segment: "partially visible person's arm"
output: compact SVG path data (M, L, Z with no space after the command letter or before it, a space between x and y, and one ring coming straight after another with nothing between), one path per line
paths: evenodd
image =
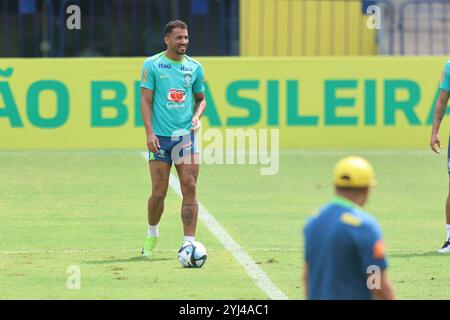
M359 228L360 236L358 243L361 251L360 252L363 270L367 273L366 285L372 294L372 299L387 300L395 299L395 297L393 289L387 275L387 271L388 263L385 252L385 245L383 240L381 228L375 219L366 219ZM375 280L374 283L371 281Z
M157 153L160 146L157 138L154 133L152 125L153 105L153 95L155 88L155 79L154 70L150 61L146 60L142 68L141 81L141 113L145 128L146 132L147 142L148 149L153 153Z
M373 296L375 300L395 300L396 298L391 284L389 279L388 278L386 269L381 269L380 276L380 288L375 289L371 289Z
M194 96L194 102L195 100L194 107L194 115L192 119L192 127L195 128L198 126L199 120L203 114L206 108L206 103L204 91L200 93L195 93Z
M159 142L156 136L153 131L152 124L152 115L153 109L152 111L153 105L152 107L153 99L153 90L147 89L145 88L141 88L141 112L146 132L147 140L147 145L149 150L154 153L158 152L158 147L160 147Z
M447 105L450 95L445 89L441 89L436 105L434 113L432 132L430 142L430 146L433 151L440 154L440 147L441 147L439 135L439 131L442 119L446 111Z
M305 262L303 273L304 291L305 296L305 300L309 299L308 298L308 264Z
M192 127L197 128L199 124L199 120L203 114L206 108L205 89L204 83L205 81L203 68L200 64L196 71L197 75L194 83L192 88L194 96L194 115L192 119Z

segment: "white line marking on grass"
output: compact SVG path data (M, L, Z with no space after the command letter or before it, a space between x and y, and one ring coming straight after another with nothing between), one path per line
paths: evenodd
M202 222L227 250L234 256L238 263L242 265L247 273L256 285L266 293L270 299L277 300L288 300L288 297L279 289L275 285L259 266L251 258L244 248L241 247L228 233L205 207L198 201L199 211L199 218ZM178 178L171 173L170 175L169 184L178 196L182 197L181 187ZM148 161L148 153L145 152L141 155Z
M277 300L288 300L287 296L279 289L275 285L259 266L256 264L248 254L227 232L213 216L200 202L198 202L199 210L199 218L208 229L219 241L236 259L238 263L242 265L247 273L258 287L259 287L267 294L270 299ZM173 190L182 198L182 195L179 180L171 173L169 183Z

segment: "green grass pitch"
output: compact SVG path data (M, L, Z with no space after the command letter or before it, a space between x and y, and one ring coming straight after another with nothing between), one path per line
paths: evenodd
M0 299L267 299L267 294L257 287L244 269L199 220L196 237L208 248L208 261L202 269L182 269L177 260L177 251L182 243L182 230L179 215L181 200L171 189L167 195L165 211L160 226L159 253L153 262L140 258L140 251L146 232L146 203L150 188L148 167L140 152L132 150L117 151L0 151ZM308 216L332 196L331 173L335 162L342 157L351 154L364 156L373 164L379 185L374 189L366 207L379 221L384 233L389 263L389 274L399 299L450 299L448 264L450 257L436 253L445 238L444 206L448 185L445 154L435 155L426 150L370 151L360 150L338 151L315 151L287 150L280 153L280 170L276 176L260 176L259 165L202 165L198 185L199 200L237 242L243 247L274 283L290 299L304 299L303 286L300 280L303 262L303 247L302 228ZM81 274L80 290L68 290L68 266L79 266Z

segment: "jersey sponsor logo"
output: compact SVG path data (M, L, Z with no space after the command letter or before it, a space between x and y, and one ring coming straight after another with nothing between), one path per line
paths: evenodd
M165 79L170 77L166 75L160 75L160 79Z
M186 97L185 92L184 90L178 89L170 89L168 93L168 97L169 102L173 102L180 103L184 102Z
M372 250L373 252L373 258L376 259L383 259L385 255L385 249L384 242L383 240L379 240L375 242L375 243Z
M192 72L193 70L193 68L191 67L183 66L183 64L180 68L181 71L185 71Z
M169 64L159 63L158 66L159 68L164 69L171 69L171 65Z
M168 98L167 108L170 109L179 109L184 108L184 103L186 98L186 94L184 90L178 89L170 89L168 93L167 100Z

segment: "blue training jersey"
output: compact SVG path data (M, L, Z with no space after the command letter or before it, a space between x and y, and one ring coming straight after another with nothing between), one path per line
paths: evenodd
M331 202L320 209L317 214L309 219L304 228L305 246L305 259L308 265L308 299L333 300L367 300L373 298L367 284L368 270L370 273L374 265L382 269L387 268L387 261L384 254L384 247L381 230L375 219L360 208L345 198L335 197Z
M442 73L440 84L440 89L442 89L448 92L450 92L450 60L448 61L447 61L444 67L444 69Z
M146 59L142 68L141 83L141 87L152 90L153 91L152 118L152 124L153 130L156 135L169 137L185 135L190 132L191 123L194 112L193 108L194 104L194 100L193 93L200 93L204 91L204 74L201 64L195 60L185 55L181 61L176 61L169 59L163 52Z

